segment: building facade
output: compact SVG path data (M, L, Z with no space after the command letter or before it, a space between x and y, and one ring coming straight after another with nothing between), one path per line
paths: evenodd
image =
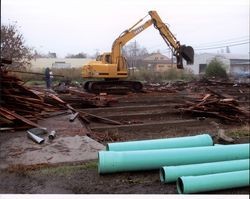
M38 59L33 59L31 62L31 66L32 70L37 71L35 70L39 71L43 68L49 67L50 68L76 68L81 67L88 62L92 60L91 59L79 58L64 58L66 59L60 58L36 58Z
M202 54L195 54L194 59L194 64L192 65L186 65L185 68L188 68L192 70L194 74L198 75L200 74L204 74L207 67L211 60L215 58L222 62L223 63L227 73L233 75L235 75L243 73L250 73L250 67L249 63L250 63L249 55L247 54L230 54L232 53L222 54L204 53Z
M157 72L163 72L169 70L171 68L176 67L176 65L175 60L173 60L164 55L163 55L160 53L152 53L152 54L146 57L142 60L143 66L147 68L153 70Z

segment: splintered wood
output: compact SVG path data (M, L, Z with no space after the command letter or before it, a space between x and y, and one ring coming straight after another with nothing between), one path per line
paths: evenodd
M220 98L223 96L220 94L218 94L214 91L212 91L213 94L205 94L204 97L197 101L196 102L186 101L186 104L180 105L176 107L182 112L191 113L195 115L209 117L213 117L218 118L225 122L235 122L242 123L249 122L250 120L249 121L250 112L241 108L236 100L232 98ZM212 89L207 89L210 90Z
M109 95L97 95L92 93L88 93L80 91L74 88L66 87L63 94L60 94L60 98L68 103L72 104L75 108L80 108L85 106L98 107L103 107L110 106L118 102L116 98L112 97ZM67 93L67 94L64 93L68 92Z
M22 85L23 82L15 76L8 75L8 73L1 70L1 85L0 89L1 93L1 98L0 105L1 105L0 112L0 127L13 127L16 129L23 129L27 128L31 126L36 127L41 127L35 122L39 119L43 118L43 114L46 112L53 112L61 109L51 104L45 103L43 97L37 94L30 89Z
M7 72L0 70L1 74L1 85L0 89L1 93L0 108L0 123L1 129L5 129L8 127L12 127L15 129L26 129L32 127L40 127L36 122L40 119L47 117L53 116L55 111L69 110L74 113L78 112L80 121L83 121L84 125L90 123L90 120L97 122L101 122L118 125L122 123L113 120L80 111L77 111L71 106L66 102L54 94L47 92L41 92L33 90L24 86L22 81L16 77L8 74ZM114 98L109 98L105 96L95 96L71 89L70 91L71 95L77 95L82 101L87 100L96 106L106 106L110 103L115 101Z

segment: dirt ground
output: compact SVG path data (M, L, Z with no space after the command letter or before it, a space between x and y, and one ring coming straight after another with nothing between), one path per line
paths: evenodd
M183 115L174 108L176 104L181 103L191 96L187 93L143 93L139 94L131 94L127 96L118 96L120 102L113 107L83 109L84 111L102 116L122 122L122 125L114 125L99 123L91 123L90 127L92 131L86 134L104 145L109 142L118 141L152 139L167 137L177 137L201 134L206 132L213 136L215 143L222 143L217 137L217 130L214 123L218 124L220 128L225 129L227 135L234 139L236 143L249 143L249 125L243 124L225 124L215 118L206 118L201 120L197 117L190 115ZM81 163L71 163L60 165L52 165L46 164L29 166L13 165L0 172L0 193L3 194L100 194L177 194L176 184L161 184L159 176L159 171L128 172L112 174L99 175L97 169L97 160ZM249 186L243 188L231 189L205 193L203 194L249 194ZM243 103L249 111L249 99L247 96ZM0 140L2 141L7 138L1 135Z
M43 168L34 170L23 170L19 168L19 170L14 172L15 167L10 171L1 172L0 175L1 180L0 183L0 193L5 194L13 193L24 194L98 194L176 194L177 192L175 184L162 184L159 179L159 171L135 172L131 172L103 175L99 175L97 171L97 162L93 161L81 165L69 166L62 166L50 168ZM226 190L206 193L203 194L249 194L249 187L244 188L230 189Z

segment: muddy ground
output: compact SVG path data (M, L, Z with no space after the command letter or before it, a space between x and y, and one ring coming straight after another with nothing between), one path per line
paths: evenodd
M226 124L216 118L202 118L192 115L185 115L175 109L176 104L181 104L186 100L191 98L190 93L184 92L171 93L155 92L149 92L149 93L131 94L124 96L117 96L119 102L111 107L103 108L87 108L81 110L111 119L122 122L122 125L113 125L96 122L90 124L90 130L86 135L105 145L106 143L118 141L152 139L171 137L177 137L207 133L213 136L215 143L221 143L217 136L218 127L226 130L226 135L232 137L235 143L249 143L249 124L226 123ZM5 194L11 193L30 194L123 194L177 194L176 184L161 184L158 170L153 171L135 172L129 172L113 174L99 175L97 169L97 160L92 161L77 163L73 162L61 165L51 165L47 164L28 166L15 165L0 171L0 193ZM249 194L249 187L210 192L203 194ZM249 90L246 90L244 96L238 99L245 109L249 110ZM3 136L0 136L1 141L7 138ZM236 97L238 93L229 93Z
M1 172L0 177L2 179L0 182L0 193L39 194L112 194L175 194L177 193L175 184L162 184L159 179L159 175L158 171L136 172L131 172L115 174L99 175L97 171L97 163L95 161L76 166L61 166L50 168L44 168L33 171L27 171L19 169L18 171ZM241 188L205 193L203 194L249 194L249 187Z

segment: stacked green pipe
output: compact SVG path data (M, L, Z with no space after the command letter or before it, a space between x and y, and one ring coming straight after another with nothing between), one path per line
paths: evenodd
M203 163L233 160L245 159L249 159L249 144L233 144L235 145L217 146L208 146L202 147L182 148L168 149L154 150L149 150L127 151L100 151L98 154L99 159L98 172L101 173L110 173L128 171L159 169L164 166L173 166L182 165Z
M210 163L194 164L186 165L174 166L170 166L162 167L160 170L160 180L165 183L168 183L177 181L178 177L187 176L192 176L205 175L219 173L231 172L236 171L245 170L249 170L250 159L243 159L241 160L234 160L230 161L214 162Z
M194 147L207 146L211 146L213 145L213 141L210 135L206 134L202 134L204 135L189 136L185 137L172 138L156 139L152 140L134 141L126 142L108 143L106 147L107 152L108 151L126 151L145 150L163 149L174 148L179 148Z
M249 180L249 174L250 176L249 170L241 170L243 171L238 171L222 173L213 174L196 176L185 176L178 178L177 183L177 189L178 193L183 194L194 193L212 191L217 190L234 188L248 186L250 185Z

